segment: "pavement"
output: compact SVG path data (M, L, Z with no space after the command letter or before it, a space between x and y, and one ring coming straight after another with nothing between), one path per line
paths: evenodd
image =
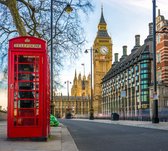
M13 141L7 140L7 125L6 121L0 121L0 151L78 151L78 149L71 135L68 130L64 125L60 124L60 126L58 127L51 127L51 136L48 140L47 142L42 142L23 140L17 141ZM147 121L133 121L121 120L117 121L107 120L100 120L94 119L96 120L80 119L70 119L72 120L76 120L94 122L105 123L110 124L123 125L139 127L154 129L164 130L168 130L168 122L161 122L157 124Z
M78 151L76 144L75 145L74 141L69 132L65 126L61 124L60 125L59 127L51 127L51 137L46 142L42 141L40 142L36 141L24 140L16 141L7 140L7 125L6 121L0 121L0 151Z

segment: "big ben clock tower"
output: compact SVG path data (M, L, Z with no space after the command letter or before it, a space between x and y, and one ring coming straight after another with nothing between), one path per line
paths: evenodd
M93 57L94 75L94 96L93 107L95 116L102 112L102 93L101 80L107 72L111 67L112 63L112 42L111 38L108 34L107 29L107 25L104 18L103 11L103 6L101 9L101 16L100 21L98 25L98 28L97 35L94 41L93 48ZM95 51L96 49L97 51L97 52Z

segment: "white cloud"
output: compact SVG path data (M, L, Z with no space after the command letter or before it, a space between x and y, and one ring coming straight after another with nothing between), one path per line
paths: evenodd
M113 0L107 0L105 1L104 2L104 3L108 3L107 4L112 6L117 5L121 7L123 7L131 9L137 11L138 8L138 10L145 9L151 11L149 10L153 11L152 10L153 5L152 0L117 0L119 1ZM167 12L168 2L167 0L156 0L156 4L158 9L160 9L164 12Z
M112 6L117 5L121 7L127 7L125 8L135 9L135 6L137 10L137 8L141 9L143 8L144 9L150 9L152 5L152 1L146 0L117 0L119 1L113 0L107 0L103 3L107 3L107 4Z

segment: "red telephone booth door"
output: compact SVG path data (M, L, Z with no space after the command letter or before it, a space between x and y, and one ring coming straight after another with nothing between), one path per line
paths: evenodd
M10 60L11 64L10 69L11 79L9 87L10 87L9 94L9 98L15 102L11 103L10 104L10 109L9 114L12 116L9 116L8 125L8 138L25 137L42 137L43 135L43 123L42 118L43 120L43 86L43 76L42 72L43 62L43 55L42 53L16 52L12 52L10 56L11 56Z

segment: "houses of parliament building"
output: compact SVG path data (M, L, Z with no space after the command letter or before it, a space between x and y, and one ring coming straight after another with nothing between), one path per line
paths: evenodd
M62 117L66 116L67 113L72 113L73 116L83 117L87 117L89 113L90 105L90 84L91 80L90 75L88 75L87 79L85 75L82 77L80 73L77 77L77 74L75 70L75 74L71 90L71 96L62 96L62 94L61 94L54 96L55 100L55 112L54 114L58 117ZM69 84L71 83L66 83ZM69 82L68 80L67 82Z

